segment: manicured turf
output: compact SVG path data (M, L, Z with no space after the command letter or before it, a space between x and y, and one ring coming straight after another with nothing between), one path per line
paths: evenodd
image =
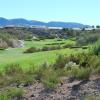
M55 39L47 39L49 40L34 41L25 41L25 47L23 48L10 48L6 50L2 51L0 51L0 69L5 68L3 67L9 64L15 64L15 63L19 64L24 68L28 68L34 65L38 66L39 65L40 65L45 62L52 63L54 62L58 54L69 54L78 53L84 51L80 48L81 49L64 49L58 50L48 51L40 52L24 54L23 51L24 51L28 48L31 47L35 46L33 47L41 48L47 44L58 43L64 42L66 44L74 44L75 42L71 40L66 40L58 41Z
M46 45L47 46L51 46L46 44L60 43L65 43L62 45L67 44L75 44L75 41L73 41L69 39L68 40L66 39L67 40L63 39L60 41L56 39L44 39L46 40L36 41L26 41L25 44L26 47L30 47L35 46L33 47L41 48Z

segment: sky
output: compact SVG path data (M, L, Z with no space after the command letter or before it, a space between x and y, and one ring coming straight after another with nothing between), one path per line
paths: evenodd
M52 21L57 21L72 22L76 22L91 25L100 25L100 0L0 0L0 17L9 18L7 19L18 18L24 18L30 20L35 20L47 22Z

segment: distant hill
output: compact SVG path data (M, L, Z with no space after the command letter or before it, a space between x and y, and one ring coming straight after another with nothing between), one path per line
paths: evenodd
M11 25L20 26L18 25L23 26L44 26L53 27L57 27L70 28L80 28L91 27L89 25L85 25L80 23L70 22L56 22L58 21L54 22L56 21L46 23L44 22L33 20L27 20L22 18L12 19L8 19L0 17L0 26L4 26Z

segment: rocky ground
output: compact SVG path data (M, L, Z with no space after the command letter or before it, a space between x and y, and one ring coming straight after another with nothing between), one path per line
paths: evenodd
M62 80L62 82L56 86L58 87L54 89L45 89L42 83L38 82L34 82L36 83L34 85L30 84L24 84L16 85L18 84L13 84L9 87L13 87L22 88L24 91L23 97L18 98L18 97L13 98L13 100L100 100L100 78L99 76L95 77L94 76L92 77L88 80L83 80L81 81L75 80L72 78L63 77ZM86 96L87 98L87 96L91 98L89 99L84 99Z
M19 85L18 88L23 88L25 92L25 93L21 99L20 100L85 100L84 97L89 96L87 97L91 97L91 99L85 99L88 100L100 100L100 78L98 77L92 77L88 80L79 81L77 80L69 79L65 77L62 78L63 82L63 83L58 84L57 88L53 90L51 89L45 89L44 87L41 83L37 82L33 85L29 85L25 86L23 85ZM19 100L20 99L13 99L15 100Z

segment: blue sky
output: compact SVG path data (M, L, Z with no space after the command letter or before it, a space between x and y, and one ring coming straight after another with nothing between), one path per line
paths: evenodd
M24 18L32 20L36 20L48 22L49 21L58 21L73 22L77 22L85 24L96 25L100 24L100 0L0 0L0 17L4 17L9 19L14 18Z

